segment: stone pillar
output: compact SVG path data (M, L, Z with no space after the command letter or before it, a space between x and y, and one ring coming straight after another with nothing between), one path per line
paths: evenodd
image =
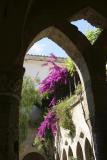
M106 58L104 52L103 54L103 50L101 50L100 45L98 46L92 46L94 47L87 51L89 52L88 53L86 59L89 70L91 77L91 81L93 93L95 105L95 111L94 124L92 121L93 136L94 140L95 150L96 160L106 160L107 158L107 121L107 89L106 72L105 68L106 62Z
M103 81L99 81L101 82L97 82L93 83L94 87L94 91L95 105L96 106L95 113L95 126L94 130L96 141L96 154L97 160L106 160L107 158L107 83Z
M0 67L0 159L3 160L18 160L18 137L19 115L19 104L21 96L21 91L23 78L24 70L25 69L20 66L10 66L12 67L4 68Z

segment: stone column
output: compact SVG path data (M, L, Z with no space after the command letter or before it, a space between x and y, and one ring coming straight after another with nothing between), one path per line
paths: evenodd
M96 106L95 113L95 123L94 130L96 142L96 154L97 160L106 160L107 158L107 83L103 81L99 81L98 83L98 81L93 83L94 87L94 91L95 105Z
M98 46L93 46L93 48L89 49L88 52L86 59L89 70L91 77L91 81L93 93L95 105L95 111L94 124L92 121L93 136L94 140L95 150L96 160L106 160L107 158L107 89L106 72L105 67L106 63L106 59L105 55L103 51L100 47L100 45Z
M19 118L19 104L21 96L22 81L23 81L24 68L20 66L11 66L9 67L1 67L0 70L0 160L18 160L18 138L19 132L18 134Z

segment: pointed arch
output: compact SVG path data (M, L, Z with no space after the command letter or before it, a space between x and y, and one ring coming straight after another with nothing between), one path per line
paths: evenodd
M65 149L63 149L63 151L62 160L67 160L67 155Z
M94 160L94 156L92 147L88 139L86 137L85 144L85 154L86 160L91 160L89 159Z
M68 157L73 157L73 152L70 146L69 145L68 153Z
M88 119L88 123L90 128L91 128L90 118L91 117L91 120L94 116L94 105L93 96L91 88L91 80L87 65L86 61L85 59L86 55L84 56L84 50L85 50L89 47L91 47L91 45L84 35L83 35L79 32L75 26L71 25L67 22L64 22L59 25L53 26L51 26L43 30L37 34L35 38L33 38L33 39L27 49L27 50L36 42L44 37L48 37L49 38L59 45L60 47L64 49L67 54L71 57L75 64L81 80L83 86L85 101L85 109L84 107L85 118ZM90 115L90 117L88 116Z
M84 107L83 105L85 119L89 127L91 132L92 132L91 120L92 121L94 121L94 105L93 94L91 86L91 80L89 71L87 65L87 58L89 55L87 57L87 53L86 51L87 49L92 47L91 45L84 35L78 31L77 27L76 27L73 25L69 24L69 22L60 22L62 23L52 26L50 26L42 30L38 33L37 32L33 32L31 36L29 36L29 42L28 40L26 41L24 49L27 51L34 43L41 39L45 37L47 37L52 40L65 50L65 51L71 58L74 62L78 73L82 83L82 87L84 92L83 97L84 95ZM28 41L30 45L26 45L28 44ZM20 57L19 60L20 62Z
M82 148L79 142L78 141L76 150L77 158L78 159L83 160L83 153Z
M56 160L60 160L60 157L58 151L56 154Z

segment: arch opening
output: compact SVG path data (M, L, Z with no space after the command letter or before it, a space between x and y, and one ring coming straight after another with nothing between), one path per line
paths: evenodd
M76 150L77 158L79 160L83 160L83 153L82 148L79 142L78 141Z
M80 10L75 14L71 17L70 16L69 21L76 21L82 19L83 19L87 20L90 24L99 28L105 29L106 27L107 29L107 19L103 16L97 11L93 8L90 6L88 6Z
M95 160L94 157L93 150L88 139L86 137L85 144L85 154L86 160Z
M56 154L56 160L60 160L60 157L58 151Z
M28 55L28 56L30 56L29 58L28 57L26 57L26 60L24 60L28 62L29 60L32 61L35 60L34 56L31 55L32 56ZM41 64L45 63L41 60L44 59L48 57L45 57L43 56L43 57L42 56L38 56L36 58L38 62L39 60L43 62ZM61 59L61 58L58 61L61 62L64 58ZM51 41L51 45L52 43L55 43L50 40L48 40ZM41 65L43 68L46 68ZM36 70L36 66L34 66L33 68L35 67ZM41 68L41 70L44 70ZM42 58L42 59L39 58ZM42 71L39 71L42 72ZM30 143L29 146L30 146ZM29 52L30 53L30 51ZM25 67L27 69L26 67ZM32 75L31 76L32 77ZM49 49L49 48L48 49ZM35 63L35 62L34 62ZM35 74L35 73L34 74ZM46 76L46 75L45 75ZM34 108L35 109L35 108ZM34 118L33 119L34 119ZM34 120L33 120L34 121ZM28 137L29 138L29 137ZM25 144L26 145L26 144ZM30 149L31 149L31 148Z
M81 48L79 51L78 43L76 46L75 40L73 41L64 33L57 28L52 26L48 28L39 33L32 42L29 46L27 50L28 51L31 46L33 46L34 43L40 40L44 37L47 37L57 43L60 47L64 49L69 56L71 57L74 62L78 73L82 83L84 92L84 96L86 99L86 104L84 110L86 115L85 116L86 119L89 119L89 115L90 113L93 118L94 110L94 105L91 88L91 83L90 76L89 74L87 65L84 58L82 54L82 50L84 50L84 48ZM90 124L90 128L91 130L91 126ZM87 97L90 96L89 98ZM81 156L82 158L82 153ZM91 102L90 100L91 98ZM66 160L66 158L64 159Z
M69 145L68 154L68 159L70 160L73 156L73 152L70 146Z
M62 160L67 160L67 155L65 149L63 149L63 151Z
M72 24L76 26L80 32L83 32L81 33L85 35L85 36L91 44L92 45L94 45L97 40L100 36L103 30L102 28L99 28L92 25L86 20L84 19L80 19L80 20L69 22Z
M73 38L68 36L60 30L60 27L58 28L54 26L51 26L38 33L36 36L33 40L28 47L26 52L32 47L34 43L42 39L43 37L47 37L53 41L61 47L68 55L73 61L74 62L78 73L81 81L83 90L85 91L84 94L86 101L86 105L85 109L84 109L87 115L84 115L88 118L86 119L89 119L89 111L92 118L93 116L94 118L94 104L93 95L91 87L91 80L89 72L83 54L82 56L82 51L84 51L84 46L87 47L85 46L89 47L89 45L88 40L87 42L85 38L84 40L84 36L79 33L78 32L77 30L75 31L71 29L71 34L72 35L72 31L73 32L75 32L75 36L73 35ZM85 45L81 45L81 49L80 47L80 46L76 37L76 33L78 37L79 35L81 40L82 37L82 41L81 43L85 42ZM67 29L65 25L65 30ZM71 26L70 28L72 28ZM78 49L79 47L80 49Z

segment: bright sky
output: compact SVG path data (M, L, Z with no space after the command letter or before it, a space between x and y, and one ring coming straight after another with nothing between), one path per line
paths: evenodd
M49 56L51 52L52 53L54 54L58 57L67 57L67 55L65 51L59 46L54 42L48 38L46 38L48 37L44 38L35 43L34 44L29 50L27 53L27 54L36 55L42 55ZM78 30L82 32L83 34L87 34L85 33L90 30L94 30L97 28L91 25L85 20L81 19L83 20L79 20L71 23L78 27Z

